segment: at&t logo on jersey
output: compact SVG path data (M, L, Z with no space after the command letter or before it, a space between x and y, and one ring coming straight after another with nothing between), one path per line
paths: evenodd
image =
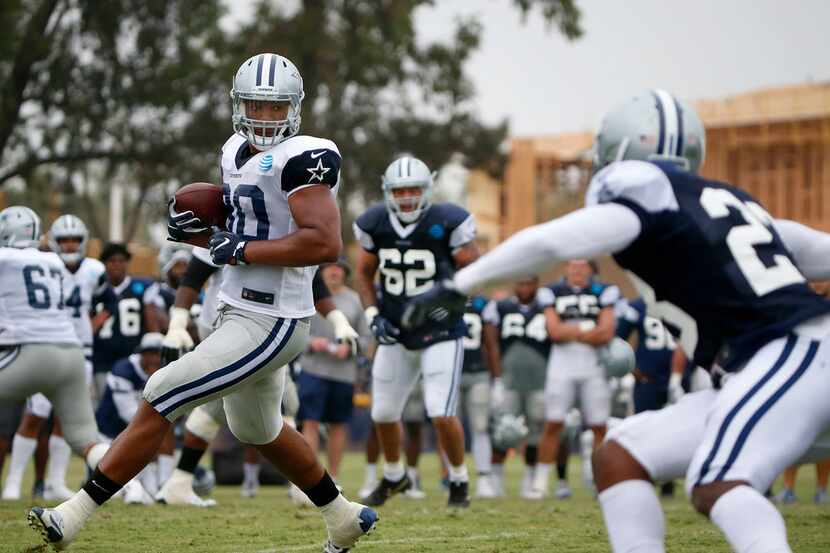
M258 166L260 171L264 173L270 171L273 166L273 156L270 154L264 154L260 160Z

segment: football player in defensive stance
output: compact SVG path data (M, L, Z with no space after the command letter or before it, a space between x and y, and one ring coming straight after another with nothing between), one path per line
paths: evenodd
M54 509L32 508L28 521L53 547L66 548L94 512L151 461L172 422L195 407L221 397L229 428L241 442L253 445L318 506L328 531L325 553L345 552L375 526L378 516L372 509L345 499L300 434L284 422L280 411L287 363L307 347L309 339L309 317L313 314L312 279L318 264L337 260L341 250L340 215L336 200L341 160L337 147L331 140L298 135L303 86L299 71L287 58L266 52L247 59L234 75L232 91L234 133L222 147L221 170L224 201L229 211L225 231L215 231L209 242L212 263L224 266L215 331L191 351L154 373L145 384L143 400L127 428L120 434L81 491ZM193 211L177 212L174 199L169 204L168 231L171 239L185 242L193 235L212 231Z
M516 234L475 263L413 301L404 314L404 324L417 325L439 306L452 313L463 310L464 295L487 283L536 270L553 262L610 253L627 272L647 303L648 313L680 328L680 344L696 364L712 371L716 388L686 395L674 405L630 417L612 430L594 457L596 485L613 552L664 552L665 521L652 483L683 476L694 507L720 527L734 551L791 552L782 515L762 494L785 468L804 454L830 420L830 382L825 371L830 360L830 302L812 291L806 281L830 278L830 236L794 222L772 218L755 199L740 188L698 176L704 153L704 129L693 108L660 89L633 96L605 117L597 139L596 173L589 186L585 208Z
M431 204L433 174L420 159L404 155L389 165L381 179L385 201L372 206L354 222L354 231L361 248L356 273L356 287L366 309L367 320L379 344L373 361L372 380L372 418L375 423L385 460L382 480L366 501L371 505L382 505L391 495L408 490L410 482L401 458L401 414L407 399L422 373L425 407L449 461L450 507L468 506L468 475L464 460L464 432L456 413L464 354L463 338L468 332L461 312L448 316L439 305L426 323L407 330L400 329L401 315L408 299L426 291L436 282L449 277L453 270L465 266L478 257L473 216L457 205L447 203ZM375 294L374 277L380 271L380 298Z

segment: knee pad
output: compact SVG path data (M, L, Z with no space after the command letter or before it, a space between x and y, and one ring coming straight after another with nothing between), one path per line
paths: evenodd
M185 424L185 429L204 441L209 443L213 441L218 433L220 427L219 423L212 418L200 405L194 409L188 417Z
M237 439L244 444L255 445L263 445L271 442L277 438L281 431L284 424L283 418L281 414L277 413L274 420L264 424L251 424L251 420L247 420L243 417L239 418L235 417L233 411L226 411L228 427Z
M538 449L536 446L528 445L525 449L525 462L527 466L532 466L537 464L538 456Z

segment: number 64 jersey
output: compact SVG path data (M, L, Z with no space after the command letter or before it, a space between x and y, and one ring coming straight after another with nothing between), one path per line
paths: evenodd
M400 323L404 307L411 297L421 294L432 287L434 283L451 277L455 270L452 252L474 240L476 230L474 217L462 207L448 203L433 204L415 223L404 225L381 203L371 207L356 220L353 227L356 238L365 250L378 256L380 279L380 313L402 331L397 340L408 349L421 349L433 343L466 336L466 326L461 316L441 324L432 323L422 328L407 331L403 329Z
M586 205L613 202L626 206L639 216L641 227L640 236L613 257L626 270L646 302L649 314L662 319L680 329L680 341L685 352L694 352L694 363L710 369L716 360L727 370L736 369L766 343L788 333L801 323L830 311L830 303L810 289L775 228L772 217L746 192L730 185L706 179L665 162L622 161L608 166L594 177L587 193Z

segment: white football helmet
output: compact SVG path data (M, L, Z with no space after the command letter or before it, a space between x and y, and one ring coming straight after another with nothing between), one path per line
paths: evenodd
M265 150L294 135L299 131L301 116L301 103L304 96L303 82L298 70L290 60L277 54L263 53L250 58L241 65L233 79L231 93L233 112L232 119L234 132L246 138L249 144L259 150ZM256 120L247 116L244 100L252 100L289 103L289 111L286 119L276 121Z
M396 216L402 222L408 224L417 221L430 205L433 189L434 176L425 163L418 159L410 156L402 156L391 163L387 168L382 178L382 185L384 196L388 210ZM393 190L400 188L411 188L416 187L421 188L421 193L418 197L395 198Z
M50 229L48 243L50 249L54 252L58 254L65 264L72 265L79 263L86 255L86 251L89 235L88 229L81 219L74 215L66 214L57 218L53 223ZM73 253L63 252L58 242L58 240L67 238L80 238L80 246L78 251Z
M524 415L518 416L508 413L500 413L493 421L491 428L493 446L498 449L505 450L516 447L528 436L529 430L526 424Z
M22 206L10 206L0 212L0 247L26 248L33 247L38 247L41 234L41 221L38 215L28 207Z
M661 89L656 89L643 92L628 99L608 113L603 120L596 139L594 162L595 172L613 161L630 160L668 160L696 174L703 162L705 155L705 128L692 106Z
M604 367L608 378L622 377L634 370L636 363L635 353L628 342L619 337L614 337L610 342L596 349L600 365Z
M192 251L188 246L181 244L176 244L167 242L160 249L158 257L158 263L160 275L164 278L167 278L168 273L176 263L183 261L188 264L192 256Z

